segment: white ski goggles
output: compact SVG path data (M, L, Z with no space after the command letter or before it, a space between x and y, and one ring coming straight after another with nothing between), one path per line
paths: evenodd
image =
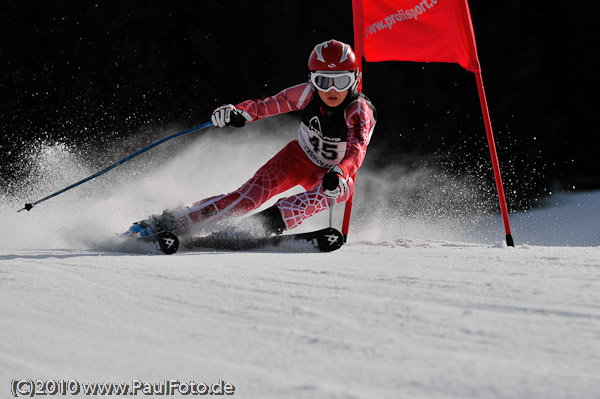
M318 71L310 73L310 80L315 88L321 91L327 92L333 89L338 92L342 92L351 88L356 81L356 72L352 71L342 72L325 72Z

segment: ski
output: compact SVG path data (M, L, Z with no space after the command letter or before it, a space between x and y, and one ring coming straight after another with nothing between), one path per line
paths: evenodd
M162 231L152 235L141 237L123 237L123 246L121 249L125 252L141 253L162 254L170 255L176 252L179 247L179 241L176 235L167 231Z
M322 252L331 252L340 248L344 243L344 238L341 232L333 228L329 227L323 229L311 232L287 235L282 235L278 237L274 237L281 243L286 241L307 242L312 244Z
M306 247L316 249L322 252L330 252L339 249L344 243L344 239L342 233L335 229L330 227L319 230L305 233L291 234L269 237L258 237L221 233L214 233L208 236L202 237L194 237L185 242L185 246L191 250L203 248L231 250L235 250L239 251L257 249L268 247L278 247L287 246L292 247L296 244L305 244Z

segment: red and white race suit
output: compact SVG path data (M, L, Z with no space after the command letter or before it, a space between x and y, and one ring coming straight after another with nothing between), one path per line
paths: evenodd
M329 198L322 192L321 183L324 175L333 165L340 165L348 179L348 191L336 201L344 202L353 192L354 184L351 178L361 165L376 122L375 108L363 94L349 95L337 108L329 108L323 103L310 83L304 83L286 89L273 96L256 100L248 100L234 106L253 121L279 114L295 111L302 111L302 121L298 130L298 138L289 143L256 172L254 176L238 189L230 193L205 199L171 211L177 220L181 232L203 228L225 218L241 216L259 207L272 197L298 185L308 191L279 200L276 204L288 230L300 225L306 218L329 208Z

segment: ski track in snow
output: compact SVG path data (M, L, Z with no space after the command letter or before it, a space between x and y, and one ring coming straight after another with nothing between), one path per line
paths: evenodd
M132 162L126 168L71 191L26 213L15 214L16 206L61 188L95 172L81 165L81 155L62 146L46 146L36 153L38 180L27 180L22 193L1 196L0 211L4 228L0 238L0 397L9 397L11 379L73 379L83 382L130 382L135 378L150 383L171 379L211 383L221 379L236 386L234 398L600 398L600 234L599 192L555 197L553 206L510 215L517 248L509 248L497 243L504 235L500 215L481 218L474 206L474 221L462 214L443 221L436 212L399 217L383 201L411 188L406 184L383 191L393 181L411 181L392 169L389 174L362 172L349 243L334 253L323 254L292 247L238 253L224 251L180 252L170 257L111 253L102 238L124 230L133 221L164 208L233 189L289 139L282 135L262 140L206 135L155 168L146 167L149 157ZM443 187L441 198L456 192L459 204L471 202L463 187ZM306 230L326 226L327 214L303 224ZM223 159L233 160L227 168L213 168ZM414 177L416 185L426 184L426 174ZM341 225L342 210L336 210L335 226Z

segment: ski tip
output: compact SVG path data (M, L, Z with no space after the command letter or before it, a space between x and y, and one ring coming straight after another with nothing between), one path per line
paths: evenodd
M141 240L145 245L148 250L154 251L168 255L174 254L178 250L179 246L179 241L178 237L174 234L170 232L166 231L162 231L152 235L135 238L137 240Z
M305 233L303 233L284 235L278 237L278 242L293 241L305 241L310 243L321 252L331 252L340 249L344 242L343 234L334 228L330 227L319 230Z
M178 237L174 234L170 232L164 232L158 236L159 241L159 246L161 251L165 254L169 255L173 254L178 251L179 245L179 241Z
M318 246L319 250L323 252L331 252L336 250L340 248L344 243L344 237L342 233L336 229L330 227L322 230L322 234L317 238Z

